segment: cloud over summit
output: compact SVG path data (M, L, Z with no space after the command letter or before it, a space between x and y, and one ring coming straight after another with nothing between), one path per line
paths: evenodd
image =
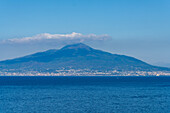
M31 37L17 38L5 40L2 42L7 43L37 43L35 42L40 43L38 42L45 43L55 42L62 43L74 43L83 42L96 41L100 41L107 40L111 38L109 35L105 34L101 35L91 34L84 35L80 33L72 32L74 33L68 34L51 34L47 33L39 34L36 35Z

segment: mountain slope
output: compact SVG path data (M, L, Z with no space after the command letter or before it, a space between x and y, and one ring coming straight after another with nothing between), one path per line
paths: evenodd
M68 45L58 50L53 49L43 52L41 52L26 56L14 59L7 60L3 61L0 62L0 69L3 70L13 70L17 72L23 72L34 71L43 72L48 71L53 72L58 69L84 69L97 70L104 71L109 70L130 71L155 71L170 70L167 68L163 68L150 65L142 61L135 58L123 55L113 54L106 52L94 49L84 44L80 43L77 44L69 45Z

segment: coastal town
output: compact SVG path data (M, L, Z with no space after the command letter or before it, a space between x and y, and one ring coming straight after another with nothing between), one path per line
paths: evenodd
M97 70L81 69L59 69L61 70L56 70L53 72L44 72L32 71L22 72L8 71L10 70L6 71L0 71L0 76L170 76L170 72L166 71L119 71L115 70L111 71L101 71Z

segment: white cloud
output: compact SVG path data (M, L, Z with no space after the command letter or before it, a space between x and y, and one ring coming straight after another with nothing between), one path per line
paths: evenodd
M5 40L2 42L7 43L30 43L43 42L41 43L46 42L44 43L48 42L47 43L51 42L70 43L70 42L72 43L77 42L75 43L80 42L96 41L101 41L111 39L109 38L111 37L106 34L102 35L90 34L84 35L80 33L72 32L74 33L68 34L53 34L45 33L36 35L31 37L17 38Z

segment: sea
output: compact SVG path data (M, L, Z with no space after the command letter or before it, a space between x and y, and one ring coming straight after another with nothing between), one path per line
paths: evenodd
M170 77L163 77L165 76L157 77L119 77L97 76L93 77L89 76L80 76L82 77L72 76L68 77L68 76L59 77L45 76L46 77L38 76L39 77L31 76L12 76L0 76L0 113L170 113Z

